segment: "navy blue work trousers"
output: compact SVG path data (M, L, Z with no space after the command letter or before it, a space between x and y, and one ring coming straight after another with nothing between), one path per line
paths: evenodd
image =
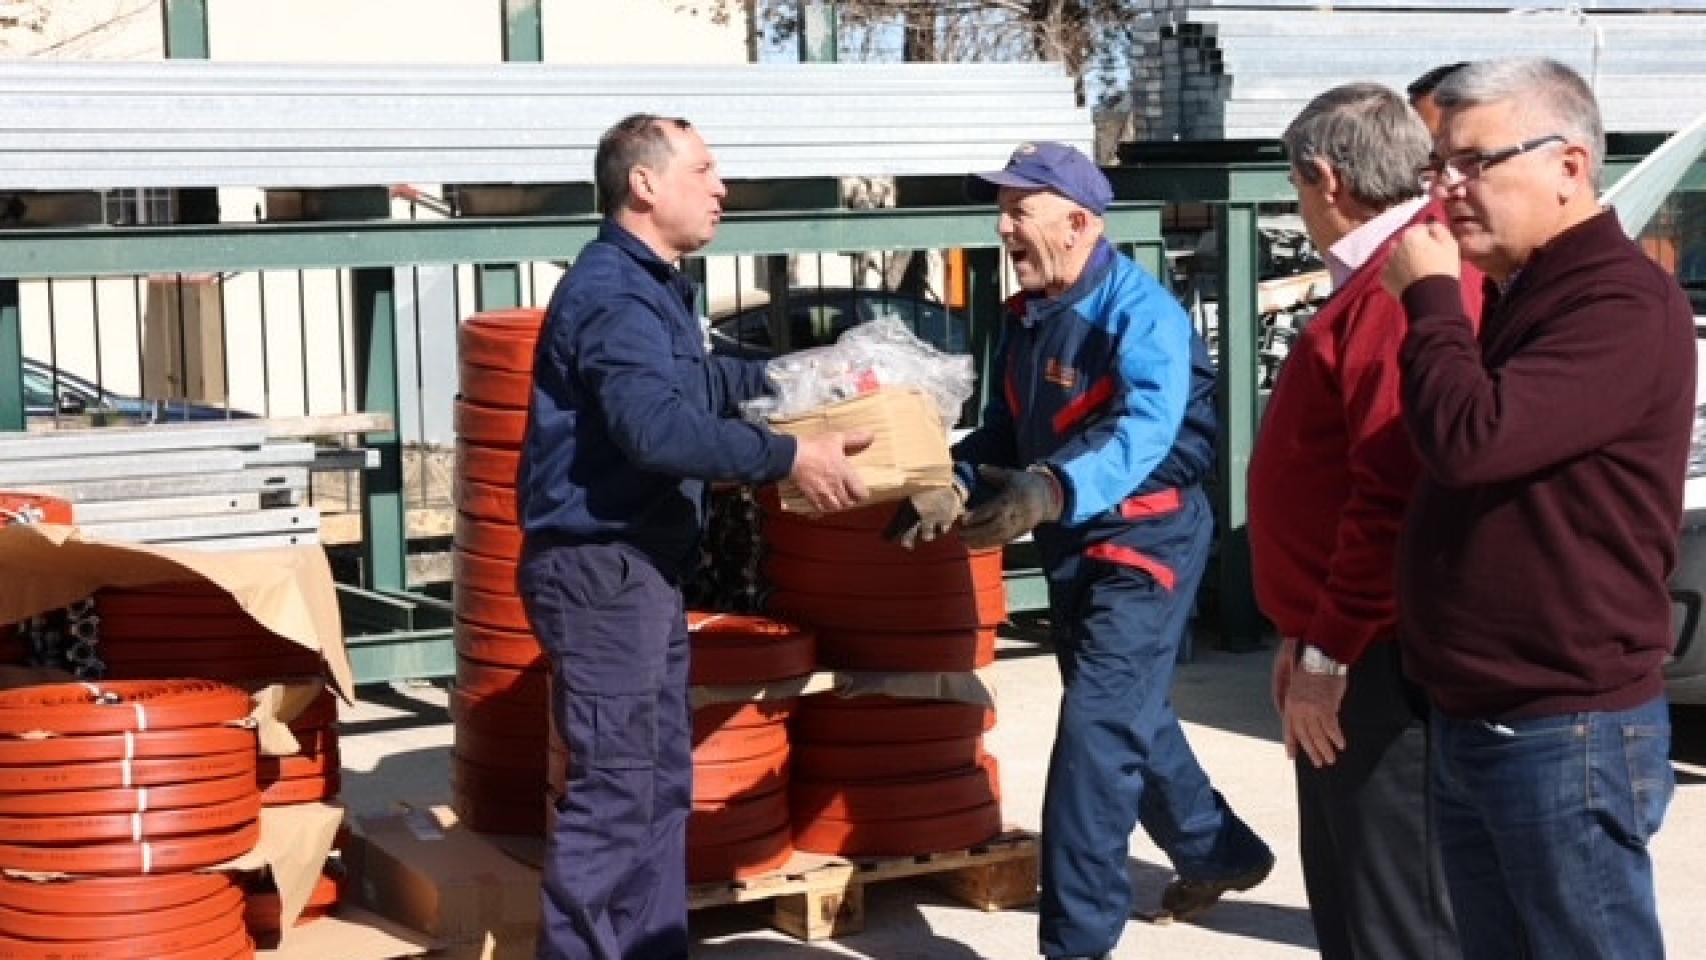
M1089 533L1112 535L1073 542L1060 531L1038 533L1049 575L1051 617L1063 692L1043 806L1039 946L1045 957L1093 956L1114 948L1135 904L1127 862L1130 833L1139 822L1186 879L1209 881L1235 875L1271 856L1265 844L1230 810L1197 761L1169 699L1175 664L1207 558L1213 523L1205 495L1193 487L1175 512Z
M639 551L620 543L528 546L518 571L518 584L533 628L550 662L554 682L553 713L570 753L566 792L558 802L543 869L539 960L682 960L688 955L684 835L691 802L691 723L687 700L689 645L680 589Z

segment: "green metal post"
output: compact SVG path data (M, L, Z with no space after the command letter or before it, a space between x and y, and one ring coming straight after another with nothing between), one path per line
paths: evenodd
M1222 208L1218 233L1222 274L1218 313L1219 367L1218 385L1221 415L1218 449L1219 481L1217 512L1221 520L1219 570L1221 642L1232 649L1247 649L1259 642L1261 623L1254 599L1247 522L1247 471L1257 425L1257 372L1256 339L1258 321L1256 293L1258 248L1255 204L1229 203Z
M999 248L971 248L966 250L966 266L968 282L967 311L970 323L970 351L976 365L977 383L972 401L975 405L968 422L977 425L988 402L992 388L994 354L998 344L1001 320L1000 275L1001 271L1001 252Z
M395 273L391 268L353 270L351 276L358 382L363 411L390 414L395 422L401 409L396 357L398 348ZM394 431L364 436L366 445L380 452L380 467L363 472L364 496L363 517L364 585L379 591L404 589L406 577L406 518L403 491L400 436Z
M833 62L838 60L838 21L836 5L832 0L800 0L798 36L799 44L799 58L801 62Z
M161 8L165 57L172 59L208 59L210 55L207 0L164 0Z
M516 307L521 306L522 274L519 264L478 264L475 268L476 277L475 292L475 306L477 311L483 311Z
M543 58L542 41L542 22L539 0L502 0L503 32L502 52L505 62L541 62ZM475 269L475 307L480 311L517 307L521 305L523 289L522 271L518 264L476 264Z
M504 62L539 62L543 61L542 38L542 25L539 0L502 0L502 11L504 23L502 51Z
M23 431L26 427L26 411L23 399L20 298L18 280L0 277L0 370L6 373L6 379L0 382L0 431Z

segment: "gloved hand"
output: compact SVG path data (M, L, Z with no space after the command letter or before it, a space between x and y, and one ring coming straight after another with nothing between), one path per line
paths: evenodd
M970 549L985 549L1005 544L1029 531L1039 524L1058 520L1063 509L1063 495L1059 480L1047 466L1035 465L1025 470L1013 470L986 465L978 467L981 479L998 492L993 497L969 513L962 524L962 540Z
M918 541L928 542L949 531L963 512L966 495L964 489L956 482L949 486L927 489L914 494L901 504L883 535L886 540L898 543L907 549L913 549Z

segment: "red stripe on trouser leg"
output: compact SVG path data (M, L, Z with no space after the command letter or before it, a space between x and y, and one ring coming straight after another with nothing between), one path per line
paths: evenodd
M1170 592L1175 588L1176 574L1170 567L1132 548L1107 543L1093 545L1085 550L1085 556L1122 566L1138 569L1148 573L1162 586Z

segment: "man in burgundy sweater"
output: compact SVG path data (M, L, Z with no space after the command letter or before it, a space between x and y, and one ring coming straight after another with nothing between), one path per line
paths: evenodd
M1333 88L1312 100L1283 133L1300 210L1312 241L1326 260L1335 291L1294 344L1270 401L1251 462L1249 528L1259 604L1283 637L1274 672L1274 696L1282 714L1287 750L1295 758L1303 871L1319 948L1325 960L1446 960L1457 956L1456 938L1427 813L1427 700L1401 673L1396 638L1395 568L1398 534L1419 467L1400 417L1398 353L1405 327L1402 307L1380 284L1380 273L1399 230L1440 212L1423 194L1415 173L1426 161L1432 138L1401 96L1382 85L1362 83ZM1479 314L1480 290L1470 287L1458 309Z
M1432 768L1441 854L1466 958L1661 957L1663 950L1647 843L1659 826L1675 784L1668 761L1669 725L1660 669L1672 641L1667 579L1675 561L1695 395L1692 314L1682 289L1634 245L1595 195L1605 144L1598 107L1581 77L1553 60L1476 62L1445 81L1436 93L1444 121L1425 178L1449 222L1408 228L1384 270L1383 283L1401 299L1411 326L1401 353L1404 415L1424 469L1407 517L1399 554L1400 636L1406 667L1434 704ZM1462 307L1458 252L1490 278L1479 338Z

